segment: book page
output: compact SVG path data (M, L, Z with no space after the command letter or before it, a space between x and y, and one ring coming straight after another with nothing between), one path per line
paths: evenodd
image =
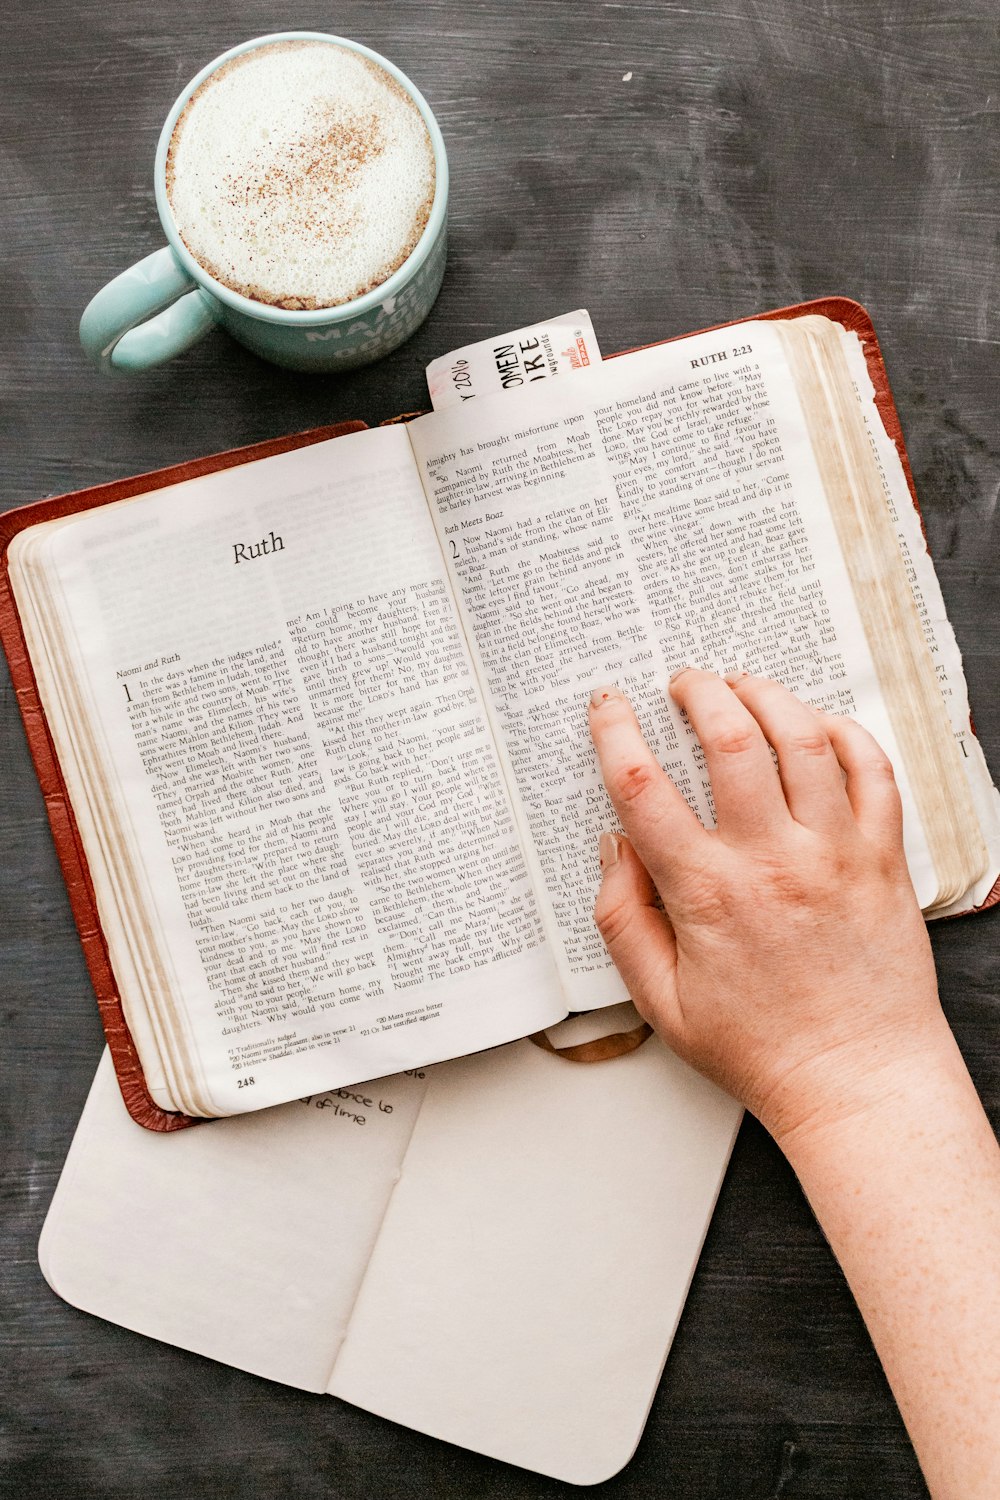
M577 1483L594 1483L625 1463L640 1435L685 1297L741 1115L739 1106L651 1040L627 1057L593 1066L573 1065L524 1041L419 1073L377 1080L359 1105L337 1091L165 1136L142 1130L125 1112L107 1051L102 1060L42 1231L38 1258L47 1281L70 1305L139 1333L307 1391L326 1391L442 1439ZM554 1028L555 1042L583 1040L587 1016ZM632 1024L610 1016L597 1029Z
M412 422L409 432L475 648L540 883L549 895L547 917L573 1005L602 1004L624 993L592 923L599 831L618 825L598 773L586 726L586 703L593 687L614 680L631 696L653 750L706 824L714 817L701 749L665 691L669 673L684 664L773 675L811 703L860 718L892 757L904 798L907 859L922 905L931 902L938 884L892 727L888 718L797 395L774 327L752 322L627 355L534 394L513 392L463 407L460 421L443 411Z
M175 1108L226 1114L489 1046L566 1014L443 562L402 429L350 435L91 512L56 526L45 543L45 577L56 591L81 702L58 715L79 764L74 806L104 796L93 817L91 858L117 975L128 973L154 1019Z
M392 1419L503 1460L578 1484L603 1481L628 1461L640 1436L684 1301L742 1112L737 1104L676 1059L655 1036L627 1056L589 1066L567 1062L526 1042L436 1067L330 1381L330 1392ZM562 1043L576 1019L555 1028L552 1040Z
M325 1390L427 1086L426 1076L402 1075L369 1084L362 1104L334 1090L273 1109L165 1135L144 1130L130 1119L121 1099L109 1053L105 1050L43 1229L38 1258L49 1285L70 1304L129 1329L273 1380L316 1392Z
M827 499L887 709L900 746L938 884L930 908L931 915L963 896L988 868L989 858L969 789L962 752L941 691L940 679L921 619L892 516L886 504L885 486L844 348L859 338L826 317L807 316L774 323L796 384Z
M948 710L981 827L989 852L989 867L970 892L939 915L953 914L985 901L1000 871L1000 794L993 784L980 743L972 729L968 696L959 647L951 624L921 524L892 441L879 418L874 400L874 393L860 341L845 339L844 345L884 493L885 504L893 522L924 637L933 659L941 693Z

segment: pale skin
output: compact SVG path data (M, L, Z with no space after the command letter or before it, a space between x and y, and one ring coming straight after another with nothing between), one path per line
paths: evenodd
M872 737L855 722L818 713L773 681L684 669L669 688L703 743L719 826L707 832L656 762L627 701L615 687L596 690L589 720L602 771L623 831L601 836L602 881L594 918L638 1009L678 1054L743 1102L769 1130L793 1167L858 1301L935 1500L996 1500L1000 1493L1000 1149L939 1004L931 947L903 857L901 805L891 765Z

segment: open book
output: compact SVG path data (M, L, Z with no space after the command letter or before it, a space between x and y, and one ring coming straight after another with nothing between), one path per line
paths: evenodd
M739 1107L653 1039L635 1051L591 1069L569 1065L525 1041L368 1085L359 1104L330 1092L168 1137L140 1129L128 1117L105 1053L45 1223L38 1255L47 1280L72 1305L151 1337L307 1391L325 1392L447 1441L575 1483L602 1481L628 1460L642 1430L684 1301L740 1117ZM555 1028L557 1042L583 1040L579 1028L598 1019L580 1017Z
M23 636L100 922L83 937L110 968L151 1099L133 1107L143 1122L250 1110L493 1046L625 996L591 920L599 829L615 824L586 733L585 701L598 682L615 679L630 694L661 761L706 822L713 814L701 751L663 690L668 672L684 663L773 674L810 701L861 719L891 755L903 794L907 859L921 905L933 915L985 904L1000 871L998 800L971 728L961 663L914 510L874 332L856 304L831 302L826 317L801 309L652 347L552 382L203 475L110 504L16 515L6 560Z

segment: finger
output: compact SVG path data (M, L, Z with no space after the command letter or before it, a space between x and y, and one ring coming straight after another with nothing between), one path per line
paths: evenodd
M752 714L777 756L780 779L789 811L797 822L816 831L832 832L853 822L851 806L845 791L844 778L826 726L826 719L796 697L779 682L742 673L739 679L730 679L733 692Z
M769 836L791 819L767 740L753 716L723 679L711 672L687 667L671 679L670 694L685 712L702 745L712 787L719 833L725 839L754 839Z
M666 894L669 890L675 873L709 837L690 807L659 765L645 741L631 705L618 688L609 686L596 690L590 702L590 728L605 785L620 820L640 859Z
M676 945L670 921L658 904L655 884L626 837L606 832L600 838L602 881L593 916L609 953L641 1015L669 1034L676 1006Z
M886 847L902 854L903 821L902 804L891 761L871 734L854 720L843 716L823 714L824 723L838 761L844 772L846 794L855 818L865 833L883 843Z

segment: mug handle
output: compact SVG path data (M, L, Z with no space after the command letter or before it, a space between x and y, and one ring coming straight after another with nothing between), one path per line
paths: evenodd
M142 371L159 365L188 349L213 326L212 300L182 268L170 247L165 246L120 274L99 291L85 309L80 322L80 339L86 353L105 373Z

